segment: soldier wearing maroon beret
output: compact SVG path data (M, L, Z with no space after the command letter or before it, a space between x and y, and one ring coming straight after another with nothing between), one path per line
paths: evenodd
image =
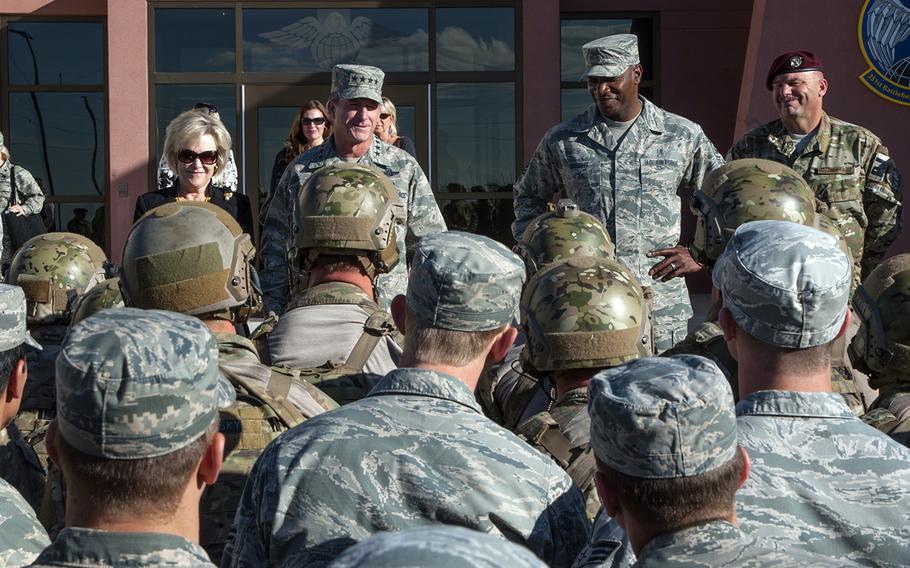
M811 51L789 51L773 59L765 82L780 118L750 131L730 149L726 159L755 158L770 159L787 165L800 172L813 189L818 199L828 205L827 214L843 233L853 255L855 284L868 274L882 259L901 230L901 189L900 176L881 140L868 130L827 115L823 110L823 99L829 88L821 58Z

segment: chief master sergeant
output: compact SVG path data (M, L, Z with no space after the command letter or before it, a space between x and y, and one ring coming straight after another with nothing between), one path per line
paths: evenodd
M727 159L760 158L783 163L801 174L815 193L816 197L829 206L827 214L845 237L853 257L855 285L878 265L901 231L901 186L900 175L881 140L866 129L829 116L823 109L823 99L829 89L821 59L809 51L792 51L780 55L772 63L765 81L780 118L749 131L728 152Z
M616 246L616 256L644 283L649 276L654 279L654 320L655 352L663 351L684 338L692 311L683 275L702 269L680 242L681 207L677 197L682 189L698 189L707 172L723 165L723 159L698 124L659 108L638 93L643 72L638 53L637 36L630 34L616 34L583 45L588 90L594 102L585 112L549 130L539 145L525 173L515 185L513 234L519 239L528 223L544 211L556 194L574 200L581 209L597 217L607 228ZM649 259L656 256L666 257L655 264Z

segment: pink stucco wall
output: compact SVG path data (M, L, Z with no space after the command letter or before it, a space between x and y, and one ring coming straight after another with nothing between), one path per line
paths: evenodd
M907 136L907 129L910 124L910 108L883 99L863 85L857 78L869 68L861 54L857 34L858 17L864 3L856 0L827 0L824 4L824 22L820 21L819 4L811 1L783 2L756 0L756 14L761 16L753 19L749 40L749 52L754 54L755 63L744 72L743 85L748 81L752 83L748 93L744 90L737 114L737 137L748 129L777 117L764 84L768 66L777 55L788 50L801 49L813 51L822 58L829 83L829 91L824 100L824 108L831 115L866 127L882 138L906 180L910 174L910 140ZM890 255L910 251L910 231L906 230L891 248ZM909 222L905 205L904 226ZM819 25L806 25L815 21Z

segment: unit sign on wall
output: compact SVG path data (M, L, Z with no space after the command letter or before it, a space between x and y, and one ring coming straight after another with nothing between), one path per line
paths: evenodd
M859 77L860 81L880 96L898 104L910 106L910 38L910 7L906 4L907 0L866 0L859 17L858 30L860 49L870 68Z

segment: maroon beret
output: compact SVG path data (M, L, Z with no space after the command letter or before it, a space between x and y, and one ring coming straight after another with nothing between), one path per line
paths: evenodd
M823 65L821 59L813 53L808 51L790 51L779 56L772 62L766 80L766 88L771 91L773 79L778 75L789 73L815 71L824 71Z

